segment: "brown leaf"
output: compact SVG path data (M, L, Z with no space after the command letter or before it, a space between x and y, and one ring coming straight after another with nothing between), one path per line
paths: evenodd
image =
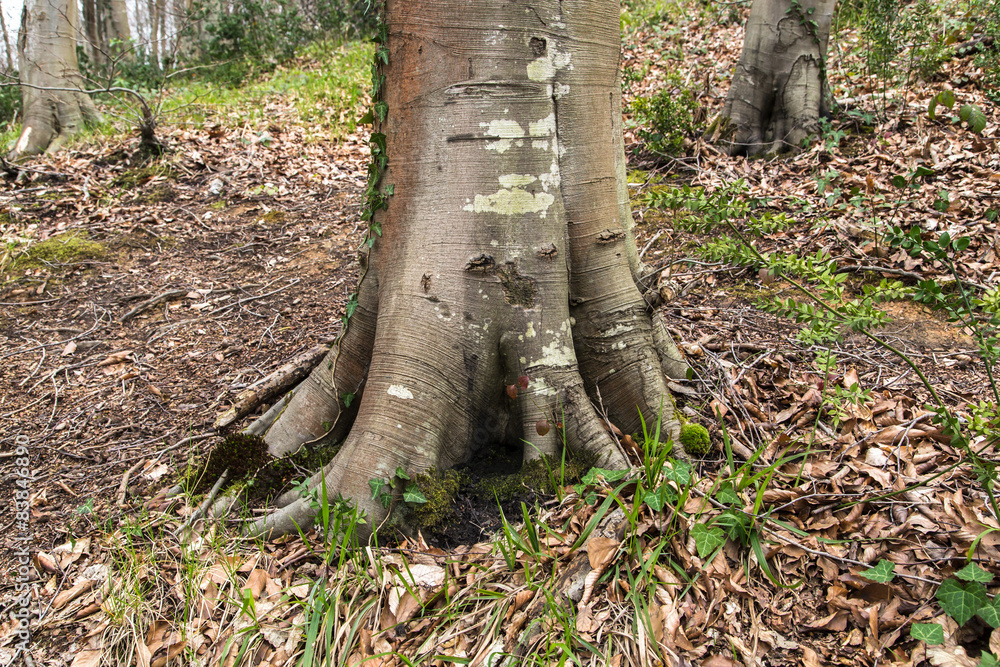
M599 536L593 536L588 540L587 545L588 558L592 569L602 571L602 572L613 559L621 543L616 540Z
M74 658L70 666L71 667L98 667L100 664L103 651L99 649L97 650L84 650L79 652Z

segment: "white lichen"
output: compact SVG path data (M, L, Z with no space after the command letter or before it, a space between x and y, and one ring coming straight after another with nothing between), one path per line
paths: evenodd
M405 400L409 400L414 398L412 392L407 388L401 385L391 385L386 392L390 395Z

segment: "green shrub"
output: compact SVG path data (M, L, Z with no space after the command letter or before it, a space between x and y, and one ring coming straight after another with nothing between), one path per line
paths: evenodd
M698 105L694 92L686 85L678 74L672 74L667 77L664 87L652 96L638 98L631 103L629 108L637 135L642 141L646 150L660 156L675 156L682 153L684 138L700 133L703 123L699 120Z
M0 87L0 124L5 124L13 122L17 118L20 113L21 107L21 98L19 86L7 86L5 87ZM16 74L11 75L16 78Z

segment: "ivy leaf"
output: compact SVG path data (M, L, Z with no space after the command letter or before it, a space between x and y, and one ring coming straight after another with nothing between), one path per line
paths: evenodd
M1000 627L1000 599L994 597L994 600L978 609L976 613L979 617L993 628L997 628Z
M705 524L696 524L691 528L690 533L695 542L697 552L700 558L705 559L726 541L725 534L723 530L717 526L709 527Z
M741 499L734 489L731 483L728 482L721 485L717 492L715 494L715 499L722 504L731 505L736 505L740 503Z
M653 512L660 512L664 506L664 501L661 495L658 491L647 491L643 500L643 501Z
M971 562L954 574L955 576L965 581L973 581L985 584L993 580L993 575L977 564Z
M427 502L427 499L419 488L415 483L412 483L407 485L404 491L403 498L405 502L415 504L423 504Z
M410 478L402 466L398 466L395 472L395 477L404 480L409 480Z
M357 121L359 125L365 125L370 124L374 121L374 116L373 111L370 109Z
M989 603L986 590L979 582L969 582L964 584L956 579L946 579L940 586L936 594L943 610L961 626L970 620L980 608Z
M671 465L664 466L663 471L664 479L674 481L678 486L683 487L690 483L691 479L691 465L684 461L674 460Z
M860 575L872 581L880 583L889 583L894 579L895 575L894 573L895 563L882 558L874 567L861 572Z
M931 98L928 107L928 114L931 120L936 120L936 107L940 104L945 106L950 109L955 105L955 97L953 91L947 90L943 90Z
M368 480L370 488L372 492L372 499L377 499L379 496L384 483L382 480L376 478L372 478Z
M346 408L350 407L354 400L356 396L354 393L346 392L341 394L341 399L345 407Z
M929 645L936 645L943 644L944 640L944 633L943 628L940 624L934 623L913 623L910 629L910 636L915 639L922 641Z
M613 470L594 467L589 470L580 480L581 484L585 486L595 485L600 477L607 483L613 483L622 479L628 474L628 470Z
M980 658L979 667L995 667L1000 664L997 659L997 658L988 652L983 651Z

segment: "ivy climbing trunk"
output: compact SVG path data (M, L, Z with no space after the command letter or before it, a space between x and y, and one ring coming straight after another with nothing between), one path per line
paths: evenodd
M744 45L723 110L706 133L712 141L724 143L732 155L753 155L782 152L802 145L805 140L819 132L819 118L828 113L828 91L825 63L835 0L754 0L746 27Z
M368 206L373 213L361 279L344 335L326 359L294 393L264 437L273 455L288 453L306 442L344 440L337 455L310 483L354 500L378 524L387 510L372 498L370 480L390 480L399 466L411 474L456 467L497 442L524 443L524 458L558 454L563 441L592 455L599 466L622 467L629 464L605 419L627 433L640 429L639 412L653 420L662 409L665 433L676 441L679 428L664 371L681 367L661 323L653 320L635 279L640 274L623 180L619 70L619 3L615 0L543 0L527 5L489 0L386 0L378 75ZM258 528L271 534L288 532L312 520L310 500L289 494ZM528 384L512 398L504 388L525 378ZM564 428L536 429L539 420L562 421Z
M99 115L91 98L83 92L76 51L77 20L77 2L68 0L27 0L23 8L20 33L18 39L19 72L23 104L22 132L9 155L10 160L56 149L75 133L81 130L86 122L97 120Z

